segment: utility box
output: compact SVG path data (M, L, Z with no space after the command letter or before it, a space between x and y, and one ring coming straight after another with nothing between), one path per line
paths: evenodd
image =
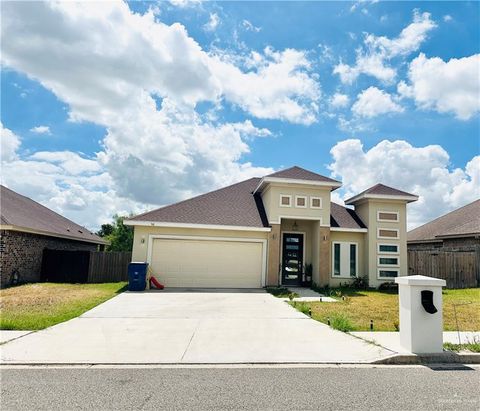
M419 275L398 277L394 280L399 286L399 310L400 344L404 350L414 353L439 353L443 352L443 321L442 298L442 289L446 284L445 280Z
M146 289L147 281L148 263L144 262L131 262L128 267L128 280L129 278L128 289L130 291L143 291Z

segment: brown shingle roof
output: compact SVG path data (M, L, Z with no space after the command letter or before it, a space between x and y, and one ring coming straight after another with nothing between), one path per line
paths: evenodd
M340 183L339 181L324 176L313 172L309 171L297 166L293 166L293 167L286 169L270 174L264 177L269 177L289 179L293 179L313 181Z
M357 214L353 209L347 208L333 202L331 202L331 212L330 223L331 227L342 228L350 228L357 229L366 228L365 225Z
M364 196L372 195L391 196L403 196L415 198L418 197L414 194L399 190L395 188L384 185L379 183L346 200L345 203L350 204L360 198Z
M408 232L407 237L407 241L426 241L440 239L445 236L466 236L474 234L480 234L480 199L440 217L415 229Z
M86 241L101 244L106 244L107 242L87 229L34 201L7 188L2 185L0 193L1 213L1 224L17 228L21 228L49 235L66 237L81 241Z
M251 227L267 227L268 223L260 196L251 194L261 180L258 178L251 178L251 179L217 190L171 205L154 210L131 218L130 221L141 221L164 222L190 224L219 225Z

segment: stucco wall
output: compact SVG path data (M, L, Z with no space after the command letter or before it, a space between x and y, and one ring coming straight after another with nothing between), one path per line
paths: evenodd
M262 194L262 198L269 222L272 223L279 223L281 217L288 218L292 218L299 217L303 218L322 219L322 225L329 225L330 221L330 188L326 187L317 187L311 188L307 186L291 184L287 185L282 185L270 184ZM310 208L310 197L320 197L322 200L322 209L317 209ZM307 197L307 208L295 207L295 196L303 196ZM280 195L291 195L291 207L280 207Z
M58 238L9 230L5 230L1 232L0 249L0 282L2 287L9 284L10 277L15 270L18 274L19 278L19 282L38 282L40 278L43 251L45 248L59 250L79 250L96 251L98 247L96 244Z
M381 284L388 281L394 281L394 279L383 279L378 278L378 244L397 244L399 247L399 267L391 267L398 269L400 276L405 276L408 272L407 256L406 231L407 224L406 205L405 201L384 201L370 200L354 207L362 220L368 227L364 257L366 258L366 268L369 278L369 285L372 287L377 287ZM377 211L394 211L399 213L399 222L377 222ZM392 229L399 229L399 239L378 239L377 232L377 228Z
M358 277L364 277L367 273L365 253L365 246L367 234L366 233L350 232L345 232L331 231L330 236L330 250L329 271L329 282L330 286L335 287L350 281L348 278L333 277L333 269L332 260L333 252L332 248L334 242L340 242L357 243L358 247L358 254L357 267Z

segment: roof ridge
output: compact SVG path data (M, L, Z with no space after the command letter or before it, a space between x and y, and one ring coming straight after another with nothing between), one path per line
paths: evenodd
M192 197L170 204L159 207L139 214L131 217L126 220L132 220L138 218L156 211L165 209L182 204L183 203L188 202L192 200L201 198L208 195L221 191L252 180L256 179L260 180L262 177L251 177L251 178L237 182L227 186L219 188L215 190L203 193L196 196Z

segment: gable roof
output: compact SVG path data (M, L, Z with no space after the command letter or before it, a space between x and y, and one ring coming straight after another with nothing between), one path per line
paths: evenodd
M297 166L295 166L270 174L263 178L269 178L271 177L276 178L287 179L302 180L322 182L336 183L341 184L339 181L324 176L310 171Z
M435 240L440 240L445 237L459 237L476 235L480 235L480 199L458 209L446 214L407 233L407 241L412 242L430 241Z
M11 229L17 231L25 231L45 235L101 244L107 244L107 242L84 227L81 226L40 204L1 185L0 197L1 207L1 221L2 229Z
M331 201L331 209L330 224L332 228L362 229L367 228L356 212L352 209L345 207Z
M388 198L404 200L410 202L418 200L418 196L404 191L399 190L395 188L388 186L379 183L346 200L345 203L349 205L354 203L360 200L370 198L374 199L375 198L379 199L383 198L387 199Z
M255 188L254 193L261 192L264 187L270 183L302 184L328 187L332 191L342 186L342 183L338 181L313 172L309 171L297 166L294 166L289 168L264 176L260 181L257 187Z
M145 213L136 216L127 220L127 224L141 221L186 224L209 225L238 226L252 228L268 228L268 223L262 201L259 195L253 195L253 191L259 182L261 178L251 178L251 179L183 201Z

